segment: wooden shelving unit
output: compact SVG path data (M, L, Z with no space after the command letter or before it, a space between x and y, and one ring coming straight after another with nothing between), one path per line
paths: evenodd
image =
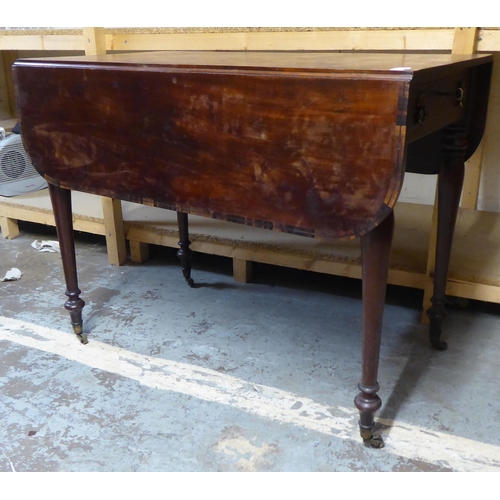
M313 239L190 215L190 237L193 251L228 257L238 261L258 262L329 274L361 278L361 261L359 240L336 242ZM389 281L394 284L423 288L426 268L427 246L433 207L427 206L424 214L413 204L397 204L398 231L395 235ZM125 237L130 241L178 248L178 238L176 212L122 201L122 209ZM46 189L37 192L2 200L1 211L6 217L55 226L48 193ZM76 230L103 235L105 231L103 212L99 197L83 193L73 192L74 226ZM132 260L141 262L145 256L132 251ZM245 282L248 277L238 273L236 278Z
M237 271L242 262L258 262L335 275L361 278L361 261L359 240L336 242L312 239L190 215L190 237L193 251L232 258L235 262L236 278L243 282L249 277ZM449 290L451 295L500 303L500 254L497 250L500 246L500 217L495 213L481 212L469 209L460 209L456 228L455 247L450 265ZM433 207L407 203L398 203L395 210L397 223L390 263L389 283L421 289L425 287L428 246L430 235ZM122 202L122 209L125 238L136 244L143 243L178 248L178 235L176 214L172 211L126 202ZM55 226L47 189L36 192L2 200L0 212L9 218ZM76 230L105 236L105 226L101 201L98 196L73 192L74 226ZM139 262L144 259L144 255L132 248L132 259ZM478 247L477 241L483 242Z
M9 130L15 125L15 103L10 71L11 63L26 51L76 51L89 54L102 54L108 51L163 50L352 50L451 51L455 53L491 52L500 51L500 29L464 28L429 29L338 29L205 29L197 28L159 29L122 29L85 28L62 30L0 30L0 48L3 64L0 68L0 125ZM190 216L190 229L195 251L227 256L233 259L235 278L241 281L249 280L252 262L262 262L325 273L360 278L359 241L330 243ZM482 158L481 150L469 161L451 263L447 292L451 295L500 303L500 214L476 211ZM74 216L76 229L106 236L110 263L121 264L125 259L125 238L130 241L132 259L139 262L147 259L147 244L155 244L176 247L178 238L174 213L165 210L106 199L75 193ZM433 206L398 203L396 211L396 231L389 276L389 283L424 289L424 308L432 291L434 233ZM3 236L11 238L17 235L17 219L47 224L54 224L46 190L15 198L0 198L0 221Z

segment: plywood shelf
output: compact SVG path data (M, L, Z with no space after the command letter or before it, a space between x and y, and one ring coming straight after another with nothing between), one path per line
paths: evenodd
M331 242L306 238L202 217L190 216L190 237L193 251L218 255L240 260L258 262L357 278L361 278L359 240L340 242ZM423 277L425 273L427 249L424 235L418 234L410 226L423 217L414 215L413 205L401 204L400 212L404 213L403 219L412 219L401 226L395 238L390 282L423 288ZM123 220L126 238L131 241L178 248L178 237L176 212L122 201ZM0 217L51 225L55 225L47 189L11 198L0 197ZM73 200L74 226L76 230L105 235L104 220L99 197L74 191ZM430 226L431 207L422 207L426 210L425 218Z
M194 251L228 257L241 262L258 262L354 278L361 278L361 265L359 240L336 242L313 239L190 215L190 237ZM461 209L459 213L449 275L448 294L461 297L500 302L500 231L500 221L498 214L465 209ZM389 283L423 289L425 284L428 248L433 207L408 203L397 203L396 208L396 227L390 266ZM172 211L122 201L123 220L126 239L137 244L153 244L177 248L178 237L176 214ZM55 225L47 189L38 192L12 198L0 198L0 218L25 220L42 224ZM100 197L74 192L73 197L74 226L76 230L104 235L105 231Z

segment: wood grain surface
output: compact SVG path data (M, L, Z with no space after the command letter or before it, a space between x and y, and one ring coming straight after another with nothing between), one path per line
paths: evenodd
M367 233L389 214L398 197L404 174L405 135L408 124L415 136L414 116L407 122L410 82L415 81L429 93L429 81L450 79L450 69L461 74L479 62L479 56L309 53L153 52L80 57L76 56L19 61L14 66L24 144L37 170L53 185L131 201L152 203L156 206L313 237L350 239ZM461 117L453 96L455 80L451 78L451 95L433 116L434 104L428 106L427 125L437 129ZM427 133L421 127L416 135Z

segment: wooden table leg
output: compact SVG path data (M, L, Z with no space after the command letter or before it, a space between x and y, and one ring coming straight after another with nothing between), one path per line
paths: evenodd
M181 262L182 272L187 283L190 287L194 287L194 282L191 276L191 264L192 252L189 246L191 243L189 239L188 222L188 214L181 212L177 212L180 242L178 243L180 248L177 254Z
M374 421L374 414L381 406L381 400L377 394L379 387L377 380L383 313L384 307L390 254L394 225L394 214L392 210L388 217L377 227L361 238L362 260L363 319L362 375L361 380L358 386L361 392L357 395L354 402L360 413L360 433L366 445L377 448L383 447L383 442L381 437L373 433Z
M467 128L459 125L446 128L444 147L446 162L438 178L438 213L436 251L434 279L434 291L431 299L432 305L427 311L430 322L430 341L433 347L439 350L445 350L447 346L446 342L441 341L442 323L447 314L445 307L445 297L449 264L455 225L458 211L464 176L464 156L467 146Z
M82 319L82 310L85 303L79 296L81 292L78 286L74 239L72 216L71 195L71 191L49 184L49 189L59 241L64 273L67 290L65 293L68 299L63 306L69 311L74 332L83 344L87 344L87 338L82 329L83 324Z

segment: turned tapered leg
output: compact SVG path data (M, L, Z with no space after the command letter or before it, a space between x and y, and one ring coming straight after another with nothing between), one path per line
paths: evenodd
M188 215L185 213L177 212L180 242L178 243L180 248L177 254L181 262L182 272L187 283L190 287L194 287L194 282L191 276L191 264L192 252L189 246L190 244L188 226Z
M81 292L78 286L74 240L72 217L71 195L71 191L66 189L61 188L48 184L56 225L60 247L64 273L67 290L65 293L68 299L63 306L69 311L74 332L83 344L87 344L87 338L82 329L82 310L85 303L79 296Z
M380 225L361 238L362 260L363 319L362 373L361 382L357 385L361 392L357 395L354 402L360 413L359 423L361 436L367 445L377 448L383 447L383 442L380 436L373 434L374 420L374 414L381 406L381 401L377 393L379 386L377 379L381 339L382 323L389 264L389 258L394 226L394 214L392 211Z
M445 141L443 145L446 157L446 162L438 178L438 218L433 295L431 299L432 305L427 311L430 322L430 341L433 347L439 350L445 350L447 346L446 342L441 341L442 323L447 314L445 307L445 296L449 264L455 225L458 211L464 176L464 156L467 146L467 127L453 126L446 129Z

